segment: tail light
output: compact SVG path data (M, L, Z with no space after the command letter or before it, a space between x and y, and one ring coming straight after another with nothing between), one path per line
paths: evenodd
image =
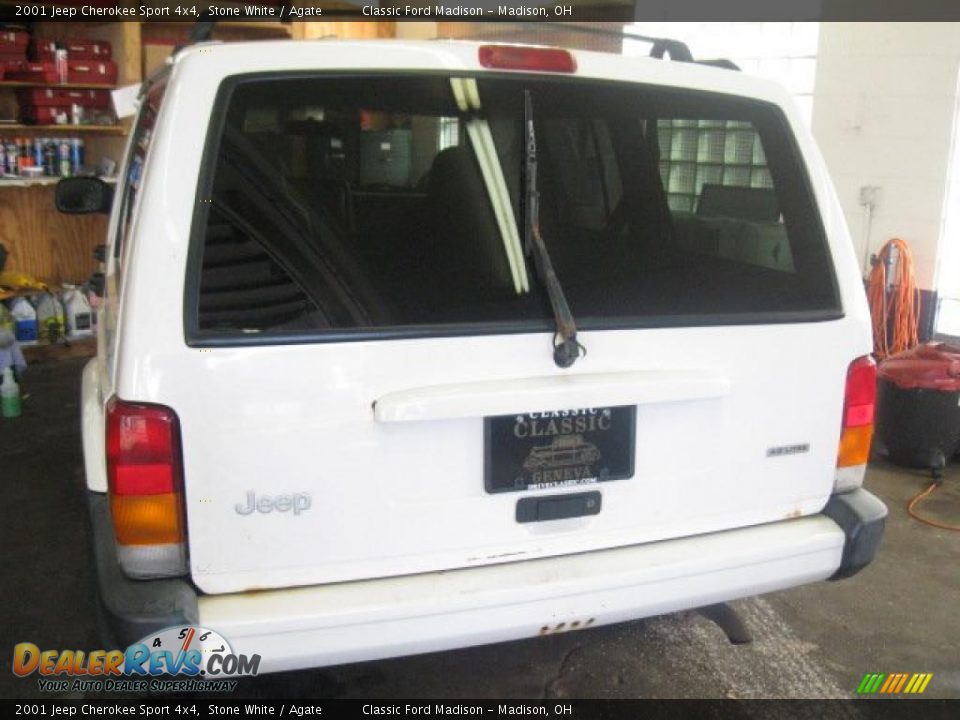
M108 402L106 410L106 440L107 472L112 518L121 566L128 575L139 578L179 575L186 573L186 536L183 491L182 459L178 418L171 409L157 405L128 403L114 398Z
M479 48L479 61L483 67L494 69L525 70L539 72L572 73L576 71L576 60L569 51L558 48L527 47L508 45L484 45Z
M876 396L876 364L870 356L864 356L852 362L848 368L845 393L842 424L834 492L845 492L861 486L869 456L874 427L874 415Z

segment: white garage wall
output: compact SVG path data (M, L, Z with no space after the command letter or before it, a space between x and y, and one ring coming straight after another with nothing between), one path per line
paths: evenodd
M939 247L946 215L946 190L951 164L960 64L960 23L821 23L813 112L813 130L834 180L860 259L865 258L866 218L859 200L861 186L876 186L879 190L868 239L870 252L875 252L889 237L905 238L913 250L919 285L928 291L935 288Z
M626 27L625 32L648 36L673 38L686 42L696 59L726 58L733 61L745 72L775 79L786 87L793 95L807 121L811 118L814 90L819 22L645 22ZM646 42L624 41L623 54L628 55L649 55L650 46Z

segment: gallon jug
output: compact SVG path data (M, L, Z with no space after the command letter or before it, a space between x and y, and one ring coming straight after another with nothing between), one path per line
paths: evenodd
M37 343L38 335L37 313L31 303L24 297L19 297L14 300L9 309L14 321L14 332L17 342L22 345L32 345Z
M91 336L93 332L93 312L85 294L74 286L64 285L66 290L63 295L63 304L65 313L67 337L71 340Z
M36 307L39 341L45 343L55 343L61 341L64 337L65 332L64 325L65 321L63 307L56 295L50 293L41 295Z

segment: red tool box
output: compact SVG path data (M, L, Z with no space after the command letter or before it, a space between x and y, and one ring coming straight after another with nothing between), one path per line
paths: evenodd
M116 63L108 60L102 61L76 60L68 59L68 83L87 83L112 85L116 83L118 75L118 69Z
M58 116L66 116L68 122L70 117L70 107L50 106L20 106L20 118L22 123L27 124L50 125L57 124Z
M5 76L6 79L15 81L45 83L55 84L58 80L55 66L53 62L35 63L37 62L23 62L19 69L8 71Z
M18 70L26 61L24 57L16 54L0 53L0 80L4 79L7 73Z
M16 92L18 103L22 106L32 106L47 107L52 106L69 107L74 104L87 108L111 108L110 92L106 90L88 89L72 89L53 87L20 88Z
M7 54L17 54L25 58L30 36L26 31L1 29L0 32L0 53Z
M116 83L118 72L116 64L111 61L68 60L68 83L112 85ZM27 62L18 70L8 72L5 78L12 80L50 84L57 84L58 79L55 64L51 62Z
M100 40L95 41L65 40L61 41L46 39L34 40L30 48L30 59L36 61L52 61L55 56L55 52L58 41L66 49L68 60L95 60L99 61L110 60L112 56L112 47L109 42Z

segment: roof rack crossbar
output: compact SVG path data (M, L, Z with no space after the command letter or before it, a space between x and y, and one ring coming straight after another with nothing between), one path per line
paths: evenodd
M669 39L659 39L654 42L650 52L650 56L655 58L662 59L666 53L670 60L682 62L694 62L692 54L688 46L684 43L680 41Z

